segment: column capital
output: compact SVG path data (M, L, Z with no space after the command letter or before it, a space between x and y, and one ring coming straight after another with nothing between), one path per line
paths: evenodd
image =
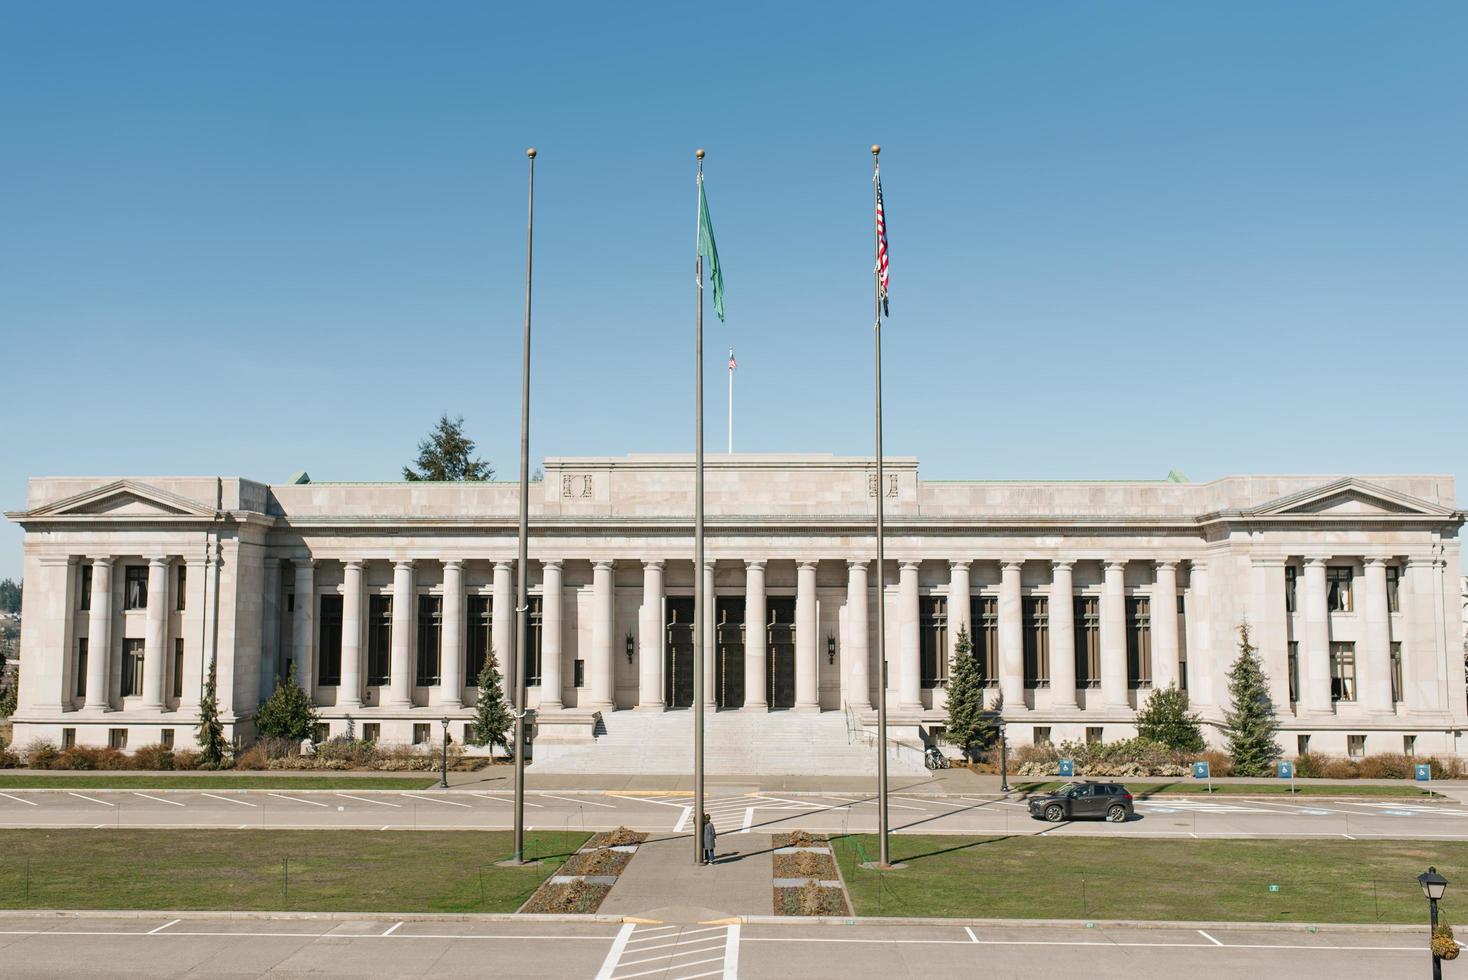
M1439 567L1442 563L1439 559L1429 556L1409 556L1405 558L1405 567L1410 568L1426 566L1433 568Z
M921 560L899 560L899 567L901 571L916 571L920 568Z
M603 559L593 561L594 569L598 571L609 571L613 569L615 565L615 559ZM706 564L712 564L711 562Z
M1005 559L1000 561L1001 569L1003 572L1014 571L1021 571L1024 563L1024 559Z
M957 559L949 558L950 571L967 570L973 563L973 559Z
M108 555L102 556L88 556L87 560L94 566L110 566L116 562L116 556Z
M57 567L65 566L69 567L78 564L81 559L80 556L70 555L48 555L39 557L37 560L40 565L44 567L48 567L52 566Z
M150 555L148 558L149 565L156 567L167 567L170 563L170 558L165 555Z
M408 570L412 570L415 564L415 559L395 559L393 562L395 571Z
M1075 563L1075 559L1051 559L1052 572L1067 571L1071 571Z
M745 563L747 571L764 571L766 567L767 561L763 559L746 559Z
M1304 557L1304 563L1308 566L1325 566L1332 556L1309 555Z
M1106 571L1120 571L1124 572L1125 568L1128 563L1128 559L1106 558L1101 560Z
M549 570L561 571L563 564L563 559L543 559L541 562L543 572Z
M715 570L717 559L706 557L703 562L703 570L710 573Z
M798 569L803 570L807 569L814 570L819 563L819 559L815 559L813 560L797 560L796 562Z
M360 571L365 567L365 561L361 559L346 559L342 561L344 569ZM314 566L316 562L310 563Z
M496 572L503 571L508 572L514 570L516 560L508 559L494 561L494 568Z
M849 571L854 571L859 569L865 571L871 563L871 559L848 559L846 563Z
M1377 556L1367 556L1362 559L1364 564L1367 568L1371 568L1379 566L1383 567L1390 562L1391 559Z
M455 558L442 559L441 562L445 571L452 569L461 571L464 565L464 560Z
M1173 571L1175 572L1180 562L1176 559L1160 559L1155 561L1155 566L1157 571Z

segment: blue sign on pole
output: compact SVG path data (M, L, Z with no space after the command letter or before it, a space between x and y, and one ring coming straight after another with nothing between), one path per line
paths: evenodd
M1293 779L1293 764L1288 761L1280 761L1277 765L1277 774L1279 779Z
M1059 771L1059 775L1063 777L1070 777L1074 776L1074 765L1073 760L1067 759L1062 759L1058 761Z
M1427 763L1418 763L1414 765L1414 777L1416 781L1426 782L1431 780L1431 766Z
M1192 766L1192 774L1195 779L1206 779L1210 778L1210 766L1208 761L1195 761Z

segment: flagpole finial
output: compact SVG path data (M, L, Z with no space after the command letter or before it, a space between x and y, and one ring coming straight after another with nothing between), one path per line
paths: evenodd
M871 151L874 157L874 158L878 156L881 150L880 144L872 144Z
M526 150L527 157L533 160L537 155L537 150L533 147L531 147Z
M701 148L698 148L695 155L697 159L702 160L705 156L705 150Z

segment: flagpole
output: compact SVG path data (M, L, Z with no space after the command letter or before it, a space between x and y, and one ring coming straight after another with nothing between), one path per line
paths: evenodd
M522 375L522 409L519 476L518 587L516 614L516 642L511 658L515 690L514 753L514 863L524 863L525 753L526 678L521 652L527 649L528 618L528 508L529 412L533 246L534 164L537 152L533 147L526 150L529 163L527 218L527 247Z
M702 845L704 802L704 696L703 635L705 615L704 564L704 434L703 411L703 255L697 254L695 267L697 288L695 366L696 419L695 460L695 510L694 585L695 593L693 679L694 751L694 783L693 838L695 864L701 865L705 862ZM702 191L704 149L696 149L698 183L700 195Z
M877 626L879 661L878 720L878 774L879 866L889 867L889 818L887 764L887 667L885 617L884 498L885 492L883 449L881 331L882 314L880 268L881 233L875 222L879 190L878 186L880 146L874 144L871 148L874 166L873 190L874 210L874 277L875 299L874 332L875 345L876 485L876 552L878 593L877 608Z
M732 346L729 350L728 381L728 453L732 456L733 448L733 392L734 368L733 351Z

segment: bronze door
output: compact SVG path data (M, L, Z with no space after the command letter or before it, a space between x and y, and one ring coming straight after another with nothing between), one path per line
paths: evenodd
M718 708L738 708L743 706L745 699L744 670L745 661L744 628L744 613L745 603L743 597L716 598L716 662L715 694Z
M666 633L664 673L664 697L666 705L671 708L691 707L693 700L693 685L694 645L693 624L695 605L693 597L667 597L666 602Z
M767 602L768 621L767 628L767 652L769 675L768 686L771 709L792 708L795 703L795 600L791 597L768 597Z

